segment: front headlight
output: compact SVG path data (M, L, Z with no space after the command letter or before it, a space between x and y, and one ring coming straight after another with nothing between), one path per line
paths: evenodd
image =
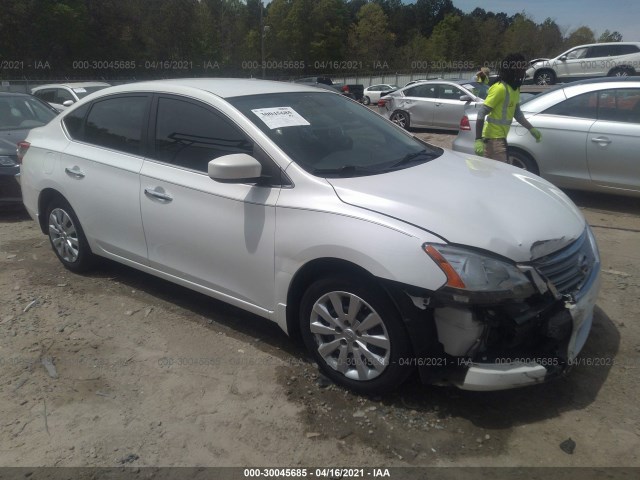
M447 277L447 282L446 286L463 292L486 294L491 294L496 298L526 298L535 292L534 286L528 277L514 265L501 260L484 255L468 249L446 245L432 244L424 244L423 249L438 265L443 271Z

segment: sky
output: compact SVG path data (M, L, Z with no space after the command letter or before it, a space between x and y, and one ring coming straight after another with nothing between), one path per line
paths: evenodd
M640 0L453 0L453 5L466 13L473 11L478 6L486 11L503 12L510 16L524 11L534 22L541 23L547 18L553 19L560 28L562 33L566 35L581 26L588 26L594 31L596 39L607 29L612 32L617 31L623 35L623 41L640 41Z

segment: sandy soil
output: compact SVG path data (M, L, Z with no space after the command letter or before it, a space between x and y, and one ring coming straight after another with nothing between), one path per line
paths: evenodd
M303 352L274 325L229 306L117 264L106 262L95 272L80 277L61 268L46 239L22 210L0 211L0 466L403 466L640 466L640 381L640 247L640 202L636 199L577 193L573 196L594 228L603 255L603 285L593 331L583 352L584 364L576 367L568 377L549 384L507 392L471 393L443 387L422 386L415 379L385 399L361 397L324 382ZM452 141L452 135L418 132L420 136L444 145ZM577 443L573 454L564 453L559 444L570 437Z

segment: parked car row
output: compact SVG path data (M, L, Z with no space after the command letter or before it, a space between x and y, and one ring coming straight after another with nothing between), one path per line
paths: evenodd
M509 159L511 163L541 176L560 187L640 196L640 165L638 153L640 149L640 77L614 77L602 79L590 79L558 86L521 104L521 109L527 118L542 134L543 142L537 143L524 127L514 121L507 137ZM477 112L470 108L461 119L459 133L453 144L453 150L473 154Z
M554 186L534 174L506 164L432 147L369 109L341 95L304 84L234 79L184 79L139 83L105 89L75 103L43 127L31 131L20 152L24 204L64 266L77 273L94 267L96 257L105 257L217 298L277 323L287 334L299 335L324 373L336 382L358 392L370 394L393 390L417 368L424 382L449 383L468 390L495 390L539 383L564 373L587 340L599 287L600 262L594 237L578 208ZM453 98L464 85L442 83Z

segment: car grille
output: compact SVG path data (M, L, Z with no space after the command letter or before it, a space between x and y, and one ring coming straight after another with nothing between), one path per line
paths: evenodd
M554 253L538 259L533 262L533 265L540 274L553 285L558 292L562 294L567 294L579 291L584 284L589 278L595 262L595 257L592 247L585 230L581 237L568 246Z

